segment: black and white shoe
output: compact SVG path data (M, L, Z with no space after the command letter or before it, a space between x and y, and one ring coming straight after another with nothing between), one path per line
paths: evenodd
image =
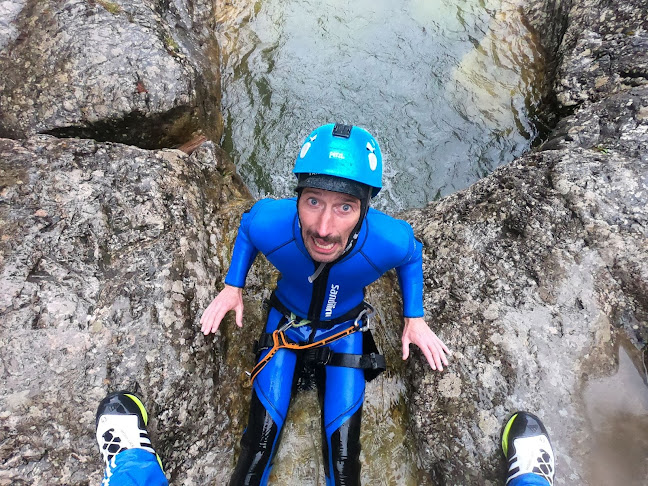
M139 448L155 454L146 428L148 421L148 416L144 406L138 397L130 393L121 391L112 393L105 397L99 404L96 417L96 437L106 468L119 452L128 449Z
M538 417L528 412L521 411L515 413L508 421L502 433L502 449L508 461L507 485L513 479L524 474L531 473L541 476L553 486L555 465L554 453L545 427Z

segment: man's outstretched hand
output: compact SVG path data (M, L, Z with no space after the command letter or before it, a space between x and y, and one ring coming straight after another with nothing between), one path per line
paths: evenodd
M405 325L402 336L403 352L403 361L409 358L409 345L414 344L420 348L433 370L443 371L443 365L448 366L448 361L447 356L452 355L446 346L429 327L423 318L409 318L405 317Z
M234 310L236 315L236 323L238 327L242 327L243 323L243 309L242 290L241 288L225 285L224 289L217 295L204 312L200 320L201 330L206 336L210 333L216 333L222 320L228 311Z

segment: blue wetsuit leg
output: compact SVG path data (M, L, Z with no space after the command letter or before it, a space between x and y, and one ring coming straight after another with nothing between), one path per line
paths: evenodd
M364 399L365 382L364 371L360 369L326 365L323 378L317 383L322 410L323 443L326 478L326 485L351 486L360 484L360 429L362 406ZM357 332L334 342L329 346L334 352L343 353L362 354L362 332Z
M104 478L102 481L102 486L168 486L168 482L155 455L143 449L127 449L117 454L109 463L105 471Z
M253 391L248 424L241 441L241 452L234 472L230 480L230 486L249 485L266 485L270 474L272 463L279 441L281 430L285 421L291 397L296 359L295 352L281 348L256 377L253 386ZM281 321L282 315L271 307L266 325L266 333L274 332ZM261 359L270 351L266 349L259 359Z
M519 476L510 481L507 486L550 486L550 483L543 477L537 474L528 473Z

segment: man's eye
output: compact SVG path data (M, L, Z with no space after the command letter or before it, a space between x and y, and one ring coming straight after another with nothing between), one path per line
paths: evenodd
M317 200L314 198L309 198L308 201L310 205L317 205Z
M349 204L344 204L343 206L342 204L342 209L344 212L348 212L351 211L352 208L351 207Z

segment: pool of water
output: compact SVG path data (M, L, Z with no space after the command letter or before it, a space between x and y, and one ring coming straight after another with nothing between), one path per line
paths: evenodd
M584 393L585 412L591 431L592 440L587 444L586 450L581 451L585 458L586 478L590 486L606 486L616 484L630 486L644 486L648 484L648 377L643 356L627 339L621 339L618 345L618 367L613 375L593 379L587 382Z
M386 0L358 0L351 2L336 0L261 0L247 7L230 6L219 28L223 56L223 110L227 125L223 143L255 196L280 196L293 195L294 179L290 172L302 141L312 129L324 123L339 122L364 126L378 138L385 158L384 189L374 205L389 212L416 207L465 187L528 150L537 133L532 114L539 101L544 61L537 41L526 25L515 2L496 0L409 0L397 3Z

